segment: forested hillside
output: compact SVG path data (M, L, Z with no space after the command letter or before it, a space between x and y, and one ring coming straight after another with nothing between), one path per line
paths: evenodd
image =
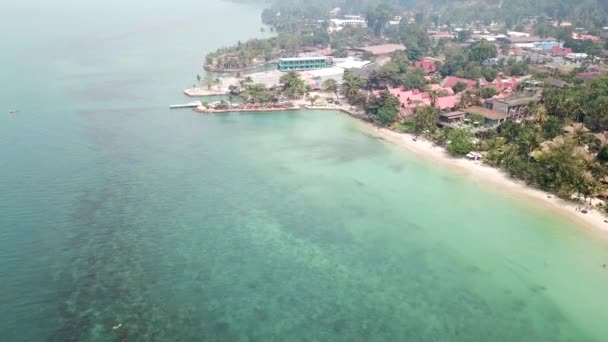
M579 26L589 29L598 28L608 25L608 0L531 0L429 0L424 1L412 0L273 0L272 7L264 12L264 21L270 24L275 24L290 20L325 19L332 8L339 7L346 13L365 13L369 8L382 4L390 5L394 8L413 12L423 13L439 22L444 23L448 22L455 23L476 21L477 20L506 22L508 26L515 25L523 19L530 16L547 16L559 21L568 20Z

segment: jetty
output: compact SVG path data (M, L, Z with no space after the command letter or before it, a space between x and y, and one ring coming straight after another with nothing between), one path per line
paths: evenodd
M277 112L298 110L302 108L296 105L282 106L272 107L250 106L243 106L223 108L208 108L201 105L195 109L197 112L202 113L214 114L219 113L227 113L250 112L256 112L260 113L267 112Z
M201 101L193 101L195 102L191 102L184 104L180 104L170 105L169 108L172 109L191 108L195 108L203 105Z

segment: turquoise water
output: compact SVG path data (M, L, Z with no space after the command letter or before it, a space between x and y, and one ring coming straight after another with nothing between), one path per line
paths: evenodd
M64 0L50 9L46 3L11 4L0 13L1 66L0 129L0 341L603 341L608 334L608 272L599 265L608 262L608 246L605 241L550 213L538 210L363 134L356 120L332 112L300 112L267 114L202 116L189 111L168 111L168 104L186 101L179 90L192 84L205 52L233 41L260 36L259 6L203 1L148 2L130 5L116 0L76 6ZM22 109L18 115L5 114L10 107Z

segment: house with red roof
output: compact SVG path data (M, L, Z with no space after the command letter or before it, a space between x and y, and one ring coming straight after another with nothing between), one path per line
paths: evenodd
M548 51L549 53L550 54L554 56L563 56L570 53L574 53L573 52L572 48L564 48L559 46L555 46Z
M516 90L517 86L517 80L513 77L512 77L504 79L500 78L496 78L493 82L488 82L483 86L488 87L493 87L499 92L497 93L509 92L513 92Z
M420 106L431 106L431 97L429 93L415 89L407 91L400 87L389 89L391 94L398 98L401 104L402 113L406 115L412 114L415 109ZM455 108L460 103L460 94L451 95L437 98L435 102L435 107L441 110L450 110Z
M572 35L572 39L577 40L590 40L594 42L596 42L600 40L600 38L596 36L588 34L579 34L575 32L573 32Z
M423 58L422 60L416 61L413 63L413 67L422 69L426 74L430 74L436 72L437 70L436 64L435 61L429 58Z
M504 92L512 92L516 90L517 84L517 80L512 77L504 79L500 78L496 78L493 82L489 82L482 78L476 81L452 76L448 76L440 83L441 87L446 88L450 88L454 87L457 83L462 83L466 85L468 90L474 87L478 82L480 86L485 88L494 87L499 93Z
M464 83L469 89L474 87L476 83L475 81L467 79L457 77L453 76L448 76L439 84L444 88L450 88L454 87L457 83Z

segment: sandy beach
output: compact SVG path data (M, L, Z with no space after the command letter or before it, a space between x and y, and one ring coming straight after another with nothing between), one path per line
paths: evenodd
M414 153L431 163L448 167L476 182L484 184L510 197L522 200L527 200L531 206L551 210L565 219L577 225L600 233L608 239L608 223L604 222L608 217L603 213L586 205L589 211L586 215L575 210L582 204L566 201L546 192L527 186L524 182L512 179L501 170L485 165L479 161L474 161L463 158L454 158L448 155L444 148L437 146L432 142L420 137L415 141L413 134L400 133L384 128L377 127L361 121L361 126L366 133Z

